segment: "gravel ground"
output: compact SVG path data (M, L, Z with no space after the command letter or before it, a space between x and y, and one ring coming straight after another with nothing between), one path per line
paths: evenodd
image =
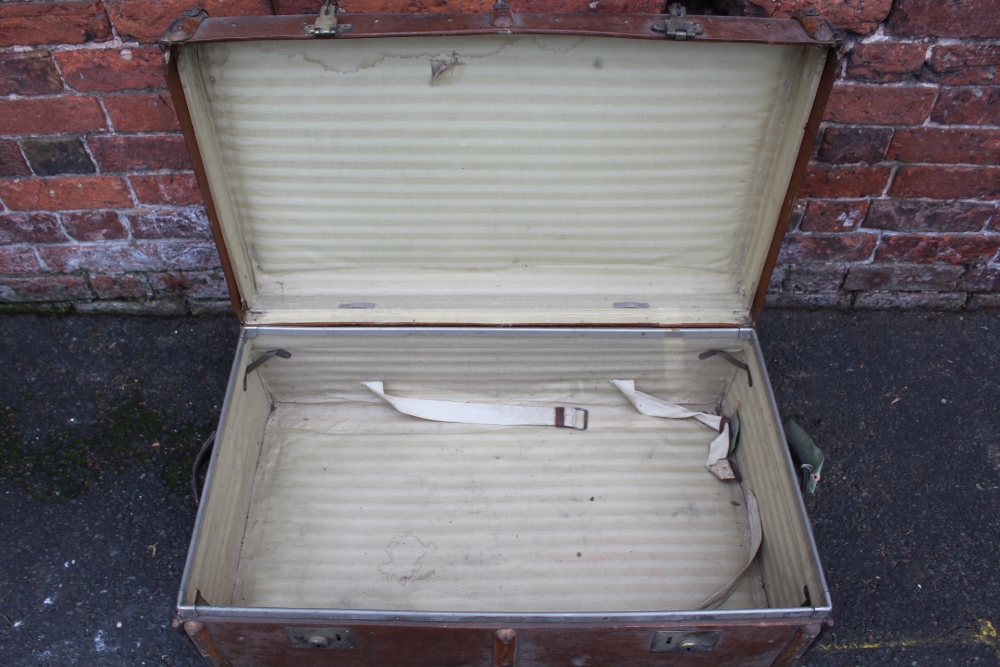
M217 420L238 331L232 318L147 319L143 318L0 316L0 540L0 665L200 665L169 625L195 512L187 481L189 462ZM997 555L1000 538L1000 386L1000 313L949 314L770 311L758 326L781 413L796 417L828 455L824 479L807 504L834 600L837 625L802 662L813 667L999 665L1000 577Z

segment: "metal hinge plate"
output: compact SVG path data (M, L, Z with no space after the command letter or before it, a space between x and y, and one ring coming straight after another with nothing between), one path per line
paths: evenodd
M337 18L338 4L330 0L325 0L315 24L306 24L303 28L303 33L317 37L334 37L338 35L352 31L354 27L350 24L339 24Z
M687 21L686 9L677 2L669 6L669 18L662 23L654 24L651 29L655 32L661 33L670 38L677 40L681 40L692 39L704 33L704 27L699 21Z

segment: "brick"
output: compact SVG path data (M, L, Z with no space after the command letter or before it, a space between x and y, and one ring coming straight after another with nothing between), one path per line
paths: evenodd
M90 283L97 297L101 299L132 298L148 298L153 294L144 275L139 273L127 273L115 275L90 275Z
M130 180L140 204L155 204L189 206L203 203L194 174L178 174L139 176L131 176Z
M117 176L86 176L43 178L30 178L0 181L0 197L12 210L48 210L53 211L64 210L125 207L133 204L125 181Z
M924 122L930 112L937 94L937 88L922 86L885 86L861 84L841 85L834 85L825 113L826 120L834 122L883 125L918 125Z
M961 281L961 288L970 291L1000 291L1000 267L985 265L972 267Z
M191 301L187 304L190 315L199 316L232 315L233 311L231 302L228 300L221 300Z
M489 13L493 4L492 0L341 0L340 7L349 13L397 13L420 14L451 13ZM590 0L519 0L514 8L517 13L583 13L587 12L618 13L629 12L651 14L661 13L664 4L656 0L601 0L597 2ZM321 4L315 0L271 0L276 15L316 14ZM875 4L884 4L888 12L888 0L875 0ZM760 11L757 15L767 15Z
M275 15L289 15L312 14L318 13L319 5L311 0L272 0Z
M112 38L108 16L99 0L87 0L80 2L30 2L0 3L0 46L55 44L79 44L95 41L105 41Z
M847 290L885 290L935 292L954 290L965 268L958 265L927 265L909 266L871 264L851 267L843 288Z
M0 96L12 94L31 96L35 95L56 94L63 91L63 84L53 62L51 55L47 50L23 53L0 54Z
M178 130L180 127L175 113L172 99L166 91L156 93L139 93L103 96L103 102L116 132L160 132Z
M766 304L767 308L805 308L809 309L822 308L831 308L843 310L851 308L852 294L847 292L826 292L824 293L775 293L767 295Z
M5 245L26 243L33 244L62 243L69 240L63 231L56 216L48 213L9 213L0 215L0 244Z
M0 100L0 135L16 135L81 133L96 132L106 129L106 119L98 102L95 98L68 96L56 98L34 99Z
M0 246L0 274L38 273L41 269L41 265L33 249L29 246Z
M84 92L97 91L115 91L129 89L163 87L165 83L165 78L162 54L155 48L134 47L121 49L83 50L57 52L56 58L65 81L73 89Z
M0 178L6 177L25 176L31 173L24 159L17 142L12 140L0 140Z
M1000 68L1000 46L988 44L955 44L936 46L920 79L947 85L965 85L998 83L998 68Z
M786 292L830 292L837 291L843 282L847 269L844 265L795 265L790 268L788 276L785 281L784 288Z
M941 234L935 235L899 234L883 237L875 255L875 261L891 261L915 263L939 263L966 264L986 262L995 256L1000 250L1000 237L988 237L970 234Z
M168 241L161 244L161 250L166 264L169 269L181 271L185 270L194 271L220 268L221 264L216 247L213 243L209 243L190 241Z
M889 146L894 131L890 128L854 127L827 127L824 131L818 154L819 159L827 162L838 163L878 162L883 159Z
M815 232L847 232L855 230L865 218L869 207L869 201L865 199L852 199L850 200L811 200L808 205L808 209L799 227L802 231Z
M913 166L903 165L899 170L890 189L890 195L898 197L917 197L947 199L993 199L1000 198L1000 167L972 167L958 166L945 169L936 166L918 165Z
M91 138L88 142L95 159L103 172L147 171L170 170L191 170L192 165L183 136L98 136Z
M953 311L960 310L965 304L967 297L964 293L945 293L872 291L858 293L854 303L854 308L861 310L922 310Z
M814 262L842 262L863 261L870 258L877 242L877 238L874 234L860 233L823 235L817 234L789 234L785 239L779 258L780 262L795 264Z
M72 301L93 298L93 294L84 278L80 276L37 276L33 277L0 277L0 302L9 303L66 301Z
M204 208L190 209L166 210L145 210L141 209L129 214L129 220L133 235L136 239L157 239L162 238L211 240L211 230Z
M773 270L769 280L769 291L782 291L784 280L788 273L789 267L782 265L776 265Z
M933 0L898 0L887 20L887 32L892 35L950 37L962 38L971 37L1000 37L1000 0L979 0L972 2Z
M817 2L813 0L745 0L735 4L736 8L745 5L744 13L755 16L789 17L794 11L804 8L818 8L829 21L838 29L861 34L868 34L874 32L880 23L890 11L891 0L843 0L839 2ZM726 6L725 3L714 3L716 7ZM652 10L654 13L662 10L661 6Z
M228 290L223 276L220 271L186 271L188 272L165 273L155 273L149 274L149 279L154 291L157 296L178 296L197 299L221 299L228 296Z
M846 72L847 78L873 83L882 83L903 81L914 77L923 65L928 45L916 43L874 42L857 44L851 53Z
M128 231L116 211L81 211L77 212L65 212L61 214L63 227L74 240L84 242L93 242L128 239Z
M20 141L23 152L35 174L42 176L51 176L65 174L79 174L94 173L96 169L80 138L75 136L25 138Z
M1000 130L978 129L959 129L923 127L911 129L900 129L895 133L888 154L890 160L914 163L958 164L962 163L986 165L1000 164Z
M139 315L165 317L173 317L187 315L187 310L183 301L179 300L143 300L122 301L116 300L99 300L73 304L75 312L79 314L110 315L128 315L132 316Z
M120 243L114 244L47 246L39 246L38 251L44 264L53 272L68 273L84 270L99 273L120 273L141 271L160 270L166 268L155 244L147 243Z
M834 167L816 164L810 164L800 186L798 195L802 197L827 198L856 198L881 194L887 184L891 169L887 166L842 166Z
M159 0L153 3L146 0L105 0L104 4L107 8L113 24L123 39L145 43L155 43L171 21L180 16L183 11L193 5L191 0ZM196 5L205 8L212 18L231 16L268 15L272 13L269 0L200 0Z
M930 117L934 122L944 124L981 125L1000 125L1000 87L972 87L968 88L943 88Z
M944 202L913 200L875 200L871 206L862 227L902 232L971 232L980 231L995 211L995 205L967 202Z
M1000 309L1000 294L972 294L967 304L966 309L970 311L989 310L993 310Z

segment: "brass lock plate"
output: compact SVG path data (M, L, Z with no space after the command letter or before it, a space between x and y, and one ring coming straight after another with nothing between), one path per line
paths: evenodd
M316 628L286 627L286 631L293 647L309 649L356 649L356 640L354 630L347 628Z
M689 630L673 630L669 631L655 631L649 652L656 653L685 653L708 652L714 650L721 639L722 631L718 630L701 631Z

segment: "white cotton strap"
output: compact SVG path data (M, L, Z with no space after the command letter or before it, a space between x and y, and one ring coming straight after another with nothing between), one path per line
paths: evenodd
M751 539L750 557L745 565L726 585L700 605L696 606L694 610L716 609L728 599L738 586L751 567L761 547L763 535L762 526L758 504L755 496L752 491L747 490L745 499L750 527Z
M649 416L674 419L693 418L719 432L710 444L706 468L721 480L731 480L736 478L735 472L727 458L730 446L729 427L722 417L688 409L636 390L634 380L611 380L612 384L627 398L640 413Z
M469 403L462 402L398 397L385 394L383 381L362 382L362 384L401 413L427 420L454 423L517 426L525 425L536 426L551 426L585 430L588 422L588 411L580 408L564 407L543 407Z

